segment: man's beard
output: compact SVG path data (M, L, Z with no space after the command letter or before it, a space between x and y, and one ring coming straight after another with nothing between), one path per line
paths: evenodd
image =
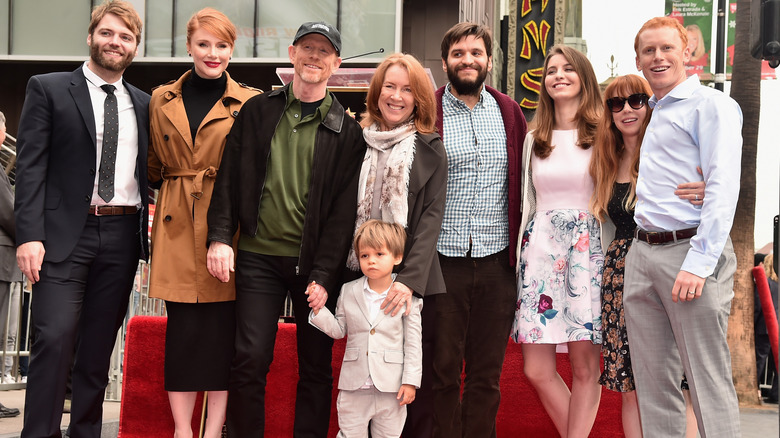
M478 95L487 76L487 70L478 65L470 66L476 69L478 75L475 81L463 80L458 76L458 69L447 68L447 73L448 79L452 86L459 95Z
M114 60L106 58L101 51L100 45L93 42L90 46L90 60L100 67L110 71L118 72L122 72L130 65L134 58L134 54L130 53L117 60Z

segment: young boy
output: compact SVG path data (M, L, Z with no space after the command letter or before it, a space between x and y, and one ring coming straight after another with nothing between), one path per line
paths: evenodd
M419 297L412 297L412 309L407 317L401 311L394 317L379 310L394 279L393 268L402 262L406 236L402 226L370 219L359 228L354 239L354 245L364 277L345 284L338 299L335 316L325 307L313 307L308 322L336 340L348 336L338 387L339 437L367 437L370 420L372 438L400 437L406 417L406 405L413 401L421 380L422 366L421 331L421 311L423 303Z

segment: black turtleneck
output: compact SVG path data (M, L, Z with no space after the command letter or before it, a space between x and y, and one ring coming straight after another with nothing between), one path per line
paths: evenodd
M190 127L193 144L198 129L201 123L211 109L220 99L225 92L227 80L227 76L224 72L220 78L214 79L206 79L199 77L193 68L190 76L184 83L182 87L182 97Z

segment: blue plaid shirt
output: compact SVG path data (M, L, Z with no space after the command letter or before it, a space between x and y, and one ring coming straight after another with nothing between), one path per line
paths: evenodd
M506 134L500 110L496 101L483 87L479 101L472 110L452 94L448 85L442 97L443 125L443 138L448 159L448 175L445 212L437 249L442 254L449 257L465 257L470 249L472 257L484 257L499 252L509 245L508 206L508 162L506 146Z

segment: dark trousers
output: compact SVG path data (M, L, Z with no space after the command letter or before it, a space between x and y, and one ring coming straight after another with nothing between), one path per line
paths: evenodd
M67 377L73 362L72 381L73 393L70 424L71 436L75 438L100 438L102 423L102 407L112 352L118 330L124 320L140 252L140 240L138 236L138 215L89 217L75 249L64 261L57 263L43 262L40 281L33 286L32 312L35 337L31 350L24 414L24 427L20 436L27 438L61 437L60 428Z
M436 300L441 294L423 297L423 308L421 312L422 326L422 378L420 387L416 391L414 403L407 405L407 417L402 434L403 438L431 438L433 431L433 360L435 337Z
M233 438L263 437L264 431L264 401L267 376L272 359L279 318L285 298L290 293L296 318L299 379L297 387L295 410L294 438L326 437L329 425L332 391L331 353L333 340L308 323L309 308L306 295L307 277L296 275L297 258L267 256L239 250L236 268L236 350L231 369L227 414L227 425L228 435ZM334 309L339 290L329 292L328 307Z
M436 336L433 368L434 374L434 436L442 438L469 437L467 438L496 437L495 424L500 398L499 382L517 298L514 268L509 265L509 251L506 249L496 254L481 258L439 256L448 293L437 296L436 313ZM461 398L461 376L464 360L466 375Z

